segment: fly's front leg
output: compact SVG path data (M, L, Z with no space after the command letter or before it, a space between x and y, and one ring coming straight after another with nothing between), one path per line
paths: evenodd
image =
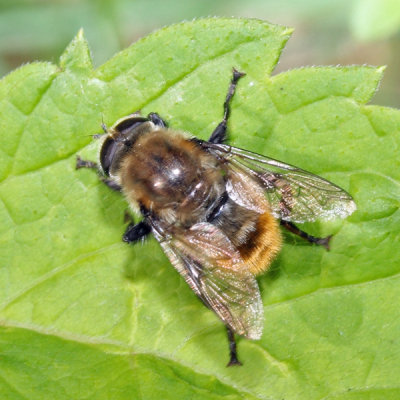
M327 250L329 251L330 247L329 248L329 243L332 237L332 235L326 236L328 237L321 238L310 235L300 229L295 225L291 222L284 220L280 220L280 224L289 231L297 235L311 243L312 243L323 246Z
M246 74L240 72L233 68L233 75L224 104L224 114L223 119L218 125L211 135L208 141L216 144L223 143L226 138L227 123L230 113L230 104L236 88L238 80Z
M144 238L151 232L151 227L144 221L142 221L136 224L132 222L129 224L123 236L122 241L129 243L134 243ZM98 164L95 162L86 160L82 160L80 156L77 156L76 163L76 169L85 168L94 169L98 171ZM100 179L110 188L115 191L121 192L121 187L112 180L105 178Z
M150 121L154 123L154 125L159 126L163 128L165 128L168 126L165 120L163 120L157 113L151 112L153 113L149 113L147 117Z
M76 169L86 168L93 169L99 172L99 168L97 163L92 161L80 159L82 158L78 155L76 159ZM122 188L116 183L111 179L100 177L101 181L107 185L108 187L114 191L121 192Z
M131 223L127 228L123 236L122 240L127 243L135 243L138 241L143 239L151 233L151 227L144 221L142 221L136 224Z
M227 367L232 366L240 366L243 364L238 360L237 353L237 347L235 338L234 333L231 328L230 329L227 325L227 333L229 345L229 349L230 359L227 365Z
M85 168L98 170L98 164L95 162L87 160L83 160L79 155L76 158L76 169L78 169Z

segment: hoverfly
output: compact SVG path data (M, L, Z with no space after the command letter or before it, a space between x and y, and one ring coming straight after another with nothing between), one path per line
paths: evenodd
M323 218L346 217L356 209L354 201L348 193L331 182L294 166L245 150L225 144L231 100L239 80L244 74L234 70L224 104L224 117L206 141L167 128L166 122L155 112L145 117L135 113L120 119L108 130L103 123L105 134L100 153L100 168L104 181L110 188L122 192L133 209L141 214L143 219L136 224L130 224L122 237L125 242L134 243L152 233L173 265L204 304L216 313L227 327L230 355L228 366L241 364L237 356L235 333L250 339L260 339L263 329L263 305L255 276L266 271L281 247L280 225L310 242L329 248L329 237L318 238L303 232L294 224ZM77 167L97 168L97 163L81 160L78 155Z

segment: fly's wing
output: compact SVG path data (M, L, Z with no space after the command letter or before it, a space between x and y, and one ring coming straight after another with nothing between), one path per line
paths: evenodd
M313 221L319 218L330 219L337 217L344 218L356 210L356 206L351 196L344 190L332 183L320 177L296 167L249 151L221 144L214 144L206 142L202 144L218 157L228 161L228 190L229 196L243 206L250 208L249 204L259 197L260 189L269 202L269 207L274 217L288 221L300 223L308 221ZM247 192L242 189L244 185L252 186L253 191Z
M161 245L165 253L173 265L184 278L191 288L204 303L217 314L220 319L236 333L251 339L258 339L262 336L263 324L263 307L257 282L252 274L248 270L237 250L222 231L211 224L205 222L196 224L187 230L170 230L166 233L153 223L153 231L154 235Z

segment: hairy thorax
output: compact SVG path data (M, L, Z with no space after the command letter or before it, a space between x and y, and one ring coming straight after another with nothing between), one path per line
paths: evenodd
M195 223L206 220L207 216L213 208L225 189L224 176L215 159L195 143L190 141L175 132L157 130L140 137L124 158L121 166L120 175L121 184L129 201L143 206L159 218L168 223L189 227Z

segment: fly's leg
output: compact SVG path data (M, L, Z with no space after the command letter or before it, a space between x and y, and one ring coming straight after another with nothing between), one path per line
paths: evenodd
M235 339L234 333L231 328L230 329L227 325L227 334L228 338L229 346L230 359L227 365L227 367L232 366L240 366L243 364L238 360L237 353L237 347Z
M97 171L99 170L98 164L95 162L86 160L82 160L80 156L77 156L76 161L76 169L85 168L93 169ZM108 187L114 191L121 192L122 188L116 183L112 180L107 178L101 177L100 176L101 181L107 185Z
M136 224L132 222L129 224L123 236L122 241L129 243L134 243L142 239L147 236L151 231L151 227L144 221L142 221ZM98 164L95 162L81 159L80 156L77 156L76 165L76 169L85 168L93 169L98 170ZM111 189L115 191L121 192L122 190L120 186L110 179L101 177L101 180Z
M153 113L149 113L147 117L150 121L154 123L154 125L159 126L163 128L165 128L168 126L165 120L163 120L157 113L151 112Z
M98 164L95 162L87 160L83 160L79 155L76 158L76 169L84 168L95 169L97 170L98 168Z
M328 252L330 248L329 243L332 237L332 235L326 236L328 237L321 238L310 235L305 232L301 230L295 225L291 222L284 220L280 220L280 224L289 231L297 235L311 243L312 243L323 246Z
M122 240L127 243L135 243L140 240L144 239L145 237L151 233L151 227L144 221L142 221L134 225L133 223L129 224L123 236Z
M212 143L218 144L223 143L226 138L227 123L230 113L230 103L233 96L234 95L238 80L246 74L240 72L233 68L233 75L224 104L224 113L223 120L220 122L211 135L208 141Z

